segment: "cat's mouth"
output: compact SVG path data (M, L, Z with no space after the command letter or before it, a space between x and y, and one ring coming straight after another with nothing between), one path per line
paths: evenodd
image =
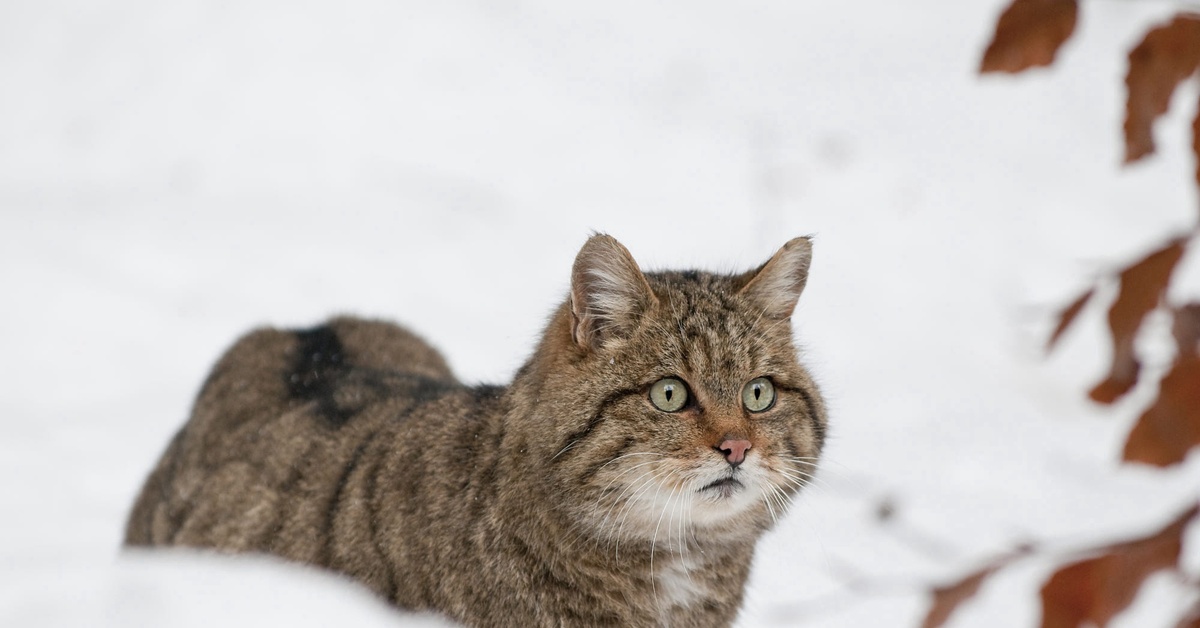
M712 482L702 487L698 492L715 492L723 497L727 497L745 487L740 481L731 476L727 476Z

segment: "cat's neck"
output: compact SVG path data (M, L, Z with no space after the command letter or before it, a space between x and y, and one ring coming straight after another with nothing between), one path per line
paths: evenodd
M562 368L572 361L583 359L584 355L571 339L571 331L572 317L569 305L564 301L551 317L539 343L532 354L514 378L512 387L518 391L527 391L535 395L548 375Z

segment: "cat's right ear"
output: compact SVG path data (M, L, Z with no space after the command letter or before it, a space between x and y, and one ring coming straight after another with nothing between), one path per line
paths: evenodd
M582 348L593 350L599 349L611 339L618 338L630 332L642 314L655 304L656 299L645 277L627 249L614 238L604 234L596 234L589 238L576 257L572 270L570 300L573 340Z

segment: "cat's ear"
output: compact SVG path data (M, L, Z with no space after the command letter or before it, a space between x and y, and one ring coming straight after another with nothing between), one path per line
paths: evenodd
M572 271L570 301L572 316L572 337L581 348L598 349L610 339L619 337L631 330L641 315L657 302L645 277L627 249L611 236L598 233L589 238L576 257Z
M812 252L811 240L807 237L799 237L789 241L767 262L757 270L750 273L751 277L739 293L755 302L763 310L764 316L774 319L786 319L791 316L807 281Z

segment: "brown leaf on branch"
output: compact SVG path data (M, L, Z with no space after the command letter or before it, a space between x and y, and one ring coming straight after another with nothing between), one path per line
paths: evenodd
M1056 571L1041 589L1042 609L1042 628L1075 628L1089 623L1102 627L1132 602L1146 577L1157 571L1176 567L1179 559L1183 532L1187 525L1196 515L1198 508L1193 506L1163 529L1144 538L1109 546L1102 555L1065 566Z
M1200 102L1197 106L1196 115L1193 122L1193 150L1196 161L1196 181L1200 185Z
M1015 0L1005 10L999 18L993 38L985 52L980 69L981 73L998 72L1017 73L1032 67L1050 65L1054 60L1057 50L1073 33L1077 17L1077 2L1073 0Z
M1200 602L1198 602L1180 619L1175 628L1200 628Z
M1153 152L1155 148L1152 135L1153 122L1168 110L1171 97L1179 83L1195 73L1200 65L1200 15L1177 15L1169 24L1152 29L1129 54L1129 67L1125 82L1128 89L1124 131L1126 147L1125 163L1133 162Z
M933 589L933 603L922 624L922 628L937 628L943 625L961 604L976 595L984 580L1003 567L1032 552L1034 548L1029 545L1023 545L1011 553L995 559L987 565L951 584Z
M1142 415L1129 434L1123 452L1123 459L1128 462L1137 462L1164 467L1182 462L1190 449L1200 443L1200 360L1193 356L1176 361L1171 370L1159 383L1160 388L1158 398Z
M1113 346L1113 359L1109 375L1088 393L1092 399L1101 403L1111 403L1127 392L1136 383L1140 366L1134 350L1135 337L1146 315L1157 306L1169 282L1171 274L1184 251L1185 239L1173 239L1164 247L1122 271L1119 276L1120 290L1117 298L1109 309L1108 320Z
M984 580L995 572L998 567L991 566L975 572L955 583L933 590L934 602L922 625L922 628L937 628L943 625L958 606L975 595Z
M1200 358L1200 303L1190 303L1174 309L1173 316L1172 334L1176 341L1178 359L1195 358Z
M1047 351L1052 350L1054 346L1062 335L1071 324L1086 304L1094 294L1094 289L1089 289L1063 310L1059 316L1059 322L1052 334L1047 343Z

